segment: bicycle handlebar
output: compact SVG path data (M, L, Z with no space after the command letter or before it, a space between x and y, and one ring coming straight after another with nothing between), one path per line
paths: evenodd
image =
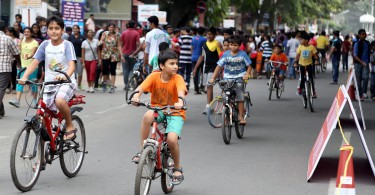
M62 74L65 76L67 80L52 81L44 82L44 85L53 85L67 83L71 83L71 79L70 78L66 73L67 72L60 71L62 70L54 69L54 71ZM30 85L31 84L40 85L43 83L37 83L34 81L30 80L26 80L25 83L26 84ZM26 71L27 68L25 67L23 67L19 72L17 75L17 80L20 80L20 76L22 72Z
M132 104L134 102L138 104L139 106L143 106L147 108L155 111L159 111L167 109L182 110L187 110L186 104L186 100L184 98L180 97L178 98L182 99L183 103L183 104L182 108L177 109L177 107L168 105L166 106L159 107L157 106L153 106L149 103L142 102L138 102L132 101L133 96L137 93L139 93L139 91L134 91L130 96L128 100L127 101L128 104ZM170 113L170 111L167 112Z
M272 61L268 60L270 61L266 61L271 63L273 63L271 64L277 63L281 65L283 64L287 66L288 66L288 63L284 62Z

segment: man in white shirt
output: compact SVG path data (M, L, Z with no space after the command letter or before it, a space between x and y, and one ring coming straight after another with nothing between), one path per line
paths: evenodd
M296 73L294 68L293 65L294 62L297 54L296 52L300 44L299 40L295 39L296 34L294 31L291 35L291 39L287 41L287 50L286 54L288 55L289 61L289 65L288 70L287 77L291 79L296 79Z
M87 20L85 24L88 30L91 30L95 32L95 25L94 18L94 14L90 14L90 18L88 19Z
M94 38L100 40L100 35L102 32L107 30L107 25L108 24L104 23L102 24L102 28L97 31Z
M155 16L152 16L148 18L148 20L151 31L146 34L146 47L144 55L144 59L143 70L145 73L147 69L147 67L151 62L151 61L154 57L159 55L159 44L162 42L168 42L166 33L158 28L159 23L159 19Z

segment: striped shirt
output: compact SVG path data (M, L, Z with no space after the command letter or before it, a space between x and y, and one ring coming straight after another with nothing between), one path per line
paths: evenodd
M188 35L183 35L181 36L180 36L178 44L180 47L180 52L179 63L191 63L192 54L191 53L192 37Z
M11 37L7 36L4 32L0 31L0 72L12 72L12 65L13 57L14 55L18 55L21 53L20 52L15 43L12 39Z
M262 48L263 52L262 56L268 58L270 58L273 52L272 50L273 50L271 46L269 41L267 40L265 41L263 41L261 45L261 50Z

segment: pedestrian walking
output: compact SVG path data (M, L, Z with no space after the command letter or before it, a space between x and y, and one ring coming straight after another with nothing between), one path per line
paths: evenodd
M81 49L82 43L85 39L86 41L86 37L80 34L80 28L78 25L74 25L72 29L73 29L73 34L69 36L68 41L69 41L73 44L76 55L77 60L75 63L76 66L75 71L76 76L77 74L77 79L78 89L82 90L82 77L84 61L82 58L82 51Z
M5 34L6 28L7 27L5 22L1 20L0 21L0 119L5 116L5 111L3 102L3 98L10 79L11 78L12 66L12 60L13 60L12 56L14 56L18 66L20 65L20 52L17 46L14 42L11 37L10 37Z
M82 52L81 57L82 55L82 61L84 62L86 71L88 87L87 92L92 93L94 93L94 85L97 69L98 63L100 60L99 50L98 46L99 44L99 40L93 38L94 34L94 31L90 30L88 30L87 35L87 39L82 42L81 48Z

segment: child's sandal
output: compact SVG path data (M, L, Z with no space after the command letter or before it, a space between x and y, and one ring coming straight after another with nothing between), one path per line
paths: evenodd
M183 171L182 167L180 168L173 168L172 183L173 185L177 185L181 184L184 179ZM177 171L181 173L181 175L177 176L173 173Z

